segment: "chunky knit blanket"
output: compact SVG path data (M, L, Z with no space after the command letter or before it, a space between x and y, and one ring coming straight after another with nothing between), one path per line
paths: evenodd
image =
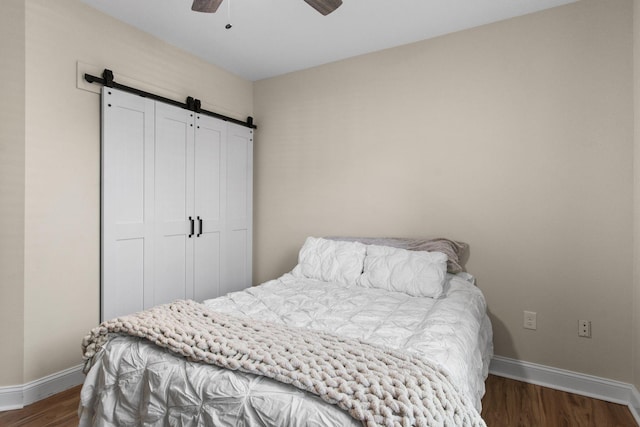
M327 402L337 405L367 426L486 426L474 406L458 392L441 370L426 361L361 341L312 330L288 327L247 318L240 318L208 310L204 305L191 301L177 301L141 312L104 322L83 339L82 348L86 362L85 373L90 368L92 359L108 340L110 334L122 334L143 338L193 361L206 363L229 369L265 376L315 394Z

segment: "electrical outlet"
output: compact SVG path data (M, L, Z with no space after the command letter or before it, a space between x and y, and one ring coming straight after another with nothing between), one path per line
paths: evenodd
M579 320L578 323L578 336L580 337L591 338L591 321L585 320Z
M528 311L524 311L524 328L527 329L536 330L537 328L537 313L535 312Z

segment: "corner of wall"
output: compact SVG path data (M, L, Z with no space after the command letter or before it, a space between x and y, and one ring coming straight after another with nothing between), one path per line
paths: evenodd
M633 113L634 133L634 204L633 238L634 242L633 289L633 323L632 327L633 335L633 376L636 389L640 391L640 0L633 0L633 51L634 109ZM636 413L640 413L640 399L637 399L638 408Z

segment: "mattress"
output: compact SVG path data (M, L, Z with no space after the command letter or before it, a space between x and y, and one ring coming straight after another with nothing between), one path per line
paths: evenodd
M443 295L439 298L414 297L404 293L322 281L306 278L295 270L280 278L246 290L203 302L210 309L229 314L254 318L274 323L329 332L400 350L436 363L448 374L451 381L480 410L489 363L492 353L492 333L483 295L473 282L473 277L465 273L447 274ZM354 426L362 425L338 407L325 402L318 397L289 385L256 375L223 369L215 366L190 362L148 342L132 337L114 336L94 360L81 392L80 425L112 426L142 425L289 426Z

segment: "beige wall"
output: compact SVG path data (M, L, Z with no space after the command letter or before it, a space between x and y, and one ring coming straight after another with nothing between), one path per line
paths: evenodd
M182 96L192 95L239 118L252 114L252 83L235 76L113 19L75 0L26 0L26 156L24 292L24 383L81 363L80 344L82 337L99 321L99 237L100 121L99 98L97 94L76 88L76 61L114 70L118 82L118 74L134 77Z
M633 5L633 15L634 23L633 30L634 52L634 163L634 272L633 339L634 346L633 359L635 361L634 368L634 383L637 389L640 390L640 0L634 0ZM640 407L635 410L640 412Z
M628 382L632 382L632 270L633 188L632 1L583 0L574 4L254 83L255 112L260 124L255 151L255 279L262 282L294 267L298 249L307 235L445 236L466 241L472 246L468 266L486 295L494 326L496 354ZM523 309L538 312L538 331L523 330ZM577 338L577 319L593 321L593 339Z
M25 108L24 96L25 90L25 8L23 0L3 0L0 6L0 69L2 73L0 80L0 91L2 98L0 105L0 326L0 343L0 359L2 363L0 370L0 386L21 383L23 370L23 334L24 228L24 206L25 184L24 175L25 163L24 152L25 118L24 114Z

